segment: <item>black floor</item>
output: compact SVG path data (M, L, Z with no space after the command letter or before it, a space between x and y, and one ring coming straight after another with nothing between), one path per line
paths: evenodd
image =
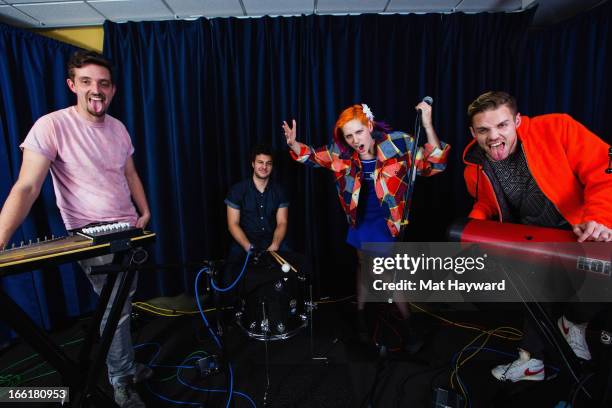
M416 325L424 334L426 342L422 350L413 356L401 351L401 331L394 311L386 305L369 305L369 316L372 341L369 345L359 341L355 334L355 304L346 302L320 304L314 314L314 334L307 327L291 338L267 343L249 338L242 329L233 323L228 324L224 333L225 357L231 362L234 390L233 407L250 407L249 397L257 407L264 407L264 396L271 407L431 407L434 388L452 389L449 383L452 357L477 336L478 332L455 327L424 313L415 314ZM161 317L140 313L135 316L133 327L138 361L155 364L155 376L139 388L148 407L171 407L180 406L225 407L227 398L228 369L203 377L199 369L191 368L199 358L221 353L198 316ZM517 342L494 338L459 370L459 374L469 400L467 407L556 407L559 401L571 401L575 394L575 407L604 407L596 399L601 397L607 377L598 365L610 351L597 342L596 331L591 329L589 341L594 358L593 364L584 371L595 373L586 379L585 387L595 398L589 400L582 392L574 393L575 387L558 359L550 358L550 373L558 372L554 379L543 382L507 384L498 382L489 374L492 366L513 360L497 352L515 353ZM25 384L29 386L60 385L61 379L47 366L39 366L41 360L35 357L10 368L14 363L32 355L32 350L18 343L0 353L0 379L7 380L6 374L21 374L20 381L42 376ZM520 308L509 306L484 312L477 309L459 311L448 305L420 305L452 321L467 323L489 329L504 325L521 328L522 317ZM82 337L88 319L81 319L52 337L60 344ZM77 355L79 342L64 346L70 355ZM178 371L173 367L181 364L187 367ZM206 315L214 322L214 312Z

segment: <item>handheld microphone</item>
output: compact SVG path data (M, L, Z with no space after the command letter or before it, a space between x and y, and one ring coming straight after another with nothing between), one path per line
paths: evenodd
M424 102L430 106L432 106L433 102L433 98L429 96L425 96L422 100L422 102ZM417 115L419 116L418 119L420 119L420 116L422 113L421 109L417 109Z
M433 102L433 98L429 96L425 96L422 100L422 102L424 102L430 106L432 106ZM420 123L421 119L422 111L419 107L419 109L417 109L417 123Z

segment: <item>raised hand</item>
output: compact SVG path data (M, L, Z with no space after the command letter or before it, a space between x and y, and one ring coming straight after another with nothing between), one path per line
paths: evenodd
M287 144L295 154L299 154L300 149L299 144L296 139L297 128L295 118L292 121L292 127L289 126L285 120L282 126L286 140Z
M289 147L292 147L293 145L296 141L296 123L295 118L292 122L293 127L289 126L286 121L283 121L283 123L282 127L286 138L286 142Z

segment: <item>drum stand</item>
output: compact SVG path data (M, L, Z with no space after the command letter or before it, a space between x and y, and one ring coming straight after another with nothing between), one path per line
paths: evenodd
M316 308L316 304L313 300L313 293L312 284L309 284L309 302L306 303L309 312L310 330L310 359L314 361L326 364L328 363L328 358L325 356L319 356L315 355L314 346L314 318L313 313Z
M263 327L264 336L265 358L266 380L266 387L264 393L263 402L263 406L266 407L270 406L269 394L270 390L270 386L269 353L268 346L269 338L268 340L269 327ZM269 322L268 317L266 311L266 302L265 300L261 303L262 309L262 317L263 315L262 325L268 326Z
M266 381L266 385L263 398L263 407L269 407L271 403L270 396L270 372L269 351L268 347L269 339L269 327L265 327L269 324L268 316L266 312L266 305L265 300L261 303L262 309L262 314L263 318L262 323L262 330L264 333L265 361ZM328 357L315 355L314 346L314 317L313 313L316 306L315 302L313 300L313 296L312 283L309 286L309 301L304 304L308 308L310 327L310 360L325 364L328 364Z

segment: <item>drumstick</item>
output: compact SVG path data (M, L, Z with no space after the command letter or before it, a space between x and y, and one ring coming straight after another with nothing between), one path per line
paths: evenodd
M271 251L268 251L273 257L277 263L281 264L282 266L282 262L279 258L278 254L274 251L270 250Z
M279 264L288 264L292 270L296 273L297 273L297 270L288 262L281 256L277 253L274 251L269 251L275 258Z
M286 263L287 264L289 265L289 263L277 253L274 251L269 251L271 254L275 259L281 266Z
M285 272L287 272L292 269L295 271L295 268L294 268L288 263L279 255L275 252L273 251L269 251L276 261L282 268L284 273ZM286 270L288 271L285 271L285 265L287 265L289 269Z
M273 251L275 256L283 263L285 263L291 266L291 267L295 272L295 268L293 268L291 264L284 259L281 255Z

